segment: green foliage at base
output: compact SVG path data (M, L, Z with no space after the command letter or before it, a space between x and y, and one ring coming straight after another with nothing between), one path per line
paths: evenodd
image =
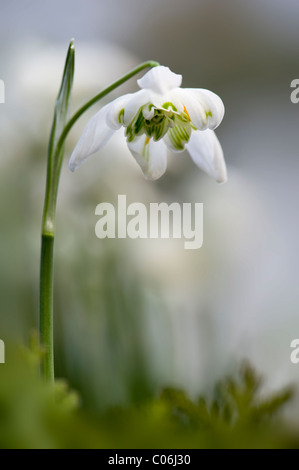
M182 391L171 388L165 389L156 397L149 398L144 402L129 406L110 408L96 414L90 412L81 401L79 396L68 388L65 381L58 380L52 387L40 379L39 366L41 353L34 342L30 350L13 347L8 350L9 364L3 364L0 370L1 383L0 392L0 448L7 448L155 448L159 449L168 448L299 448L299 432L291 429L280 412L294 394L290 388L271 396L261 396L261 380L252 367L247 364L243 365L235 377L227 377L216 386L213 395L192 400Z

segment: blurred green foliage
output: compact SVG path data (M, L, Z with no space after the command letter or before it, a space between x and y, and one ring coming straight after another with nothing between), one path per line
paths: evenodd
M37 348L37 341L33 341L30 350L10 345L8 352L10 359L10 367L6 364L1 367L0 408L0 448L7 448L180 448L299 448L299 433L289 429L279 412L292 396L292 390L288 389L269 397L259 397L261 381L252 368L247 364L243 365L235 377L227 377L216 386L212 396L191 400L183 391L167 388L157 396L148 397L144 401L127 406L109 407L100 412L95 413L86 408L76 393L70 390L64 381L58 380L53 387L42 381L39 375L39 363L42 352Z

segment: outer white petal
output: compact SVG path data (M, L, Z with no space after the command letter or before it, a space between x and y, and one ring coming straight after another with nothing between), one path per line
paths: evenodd
M115 132L115 130L108 126L107 121L106 123L107 114L113 102L105 106L93 116L86 126L70 158L69 165L70 170L73 171L80 167L87 158L105 145Z
M140 90L137 92L132 94L125 107L124 116L124 126L127 127L131 123L133 119L136 115L140 108L146 104L151 102L151 98L152 94L149 90Z
M206 89L183 89L178 88L176 91L177 96L180 98L192 122L197 129L202 130L209 128L214 130L221 122L224 115L224 106L222 101L218 95Z
M106 116L106 121L109 127L116 130L120 128L122 126L122 122L120 122L119 117L120 112L122 109L124 110L128 102L134 94L126 94L116 99L112 102L111 102L108 110Z
M189 142L185 146L195 164L219 182L224 183L227 179L227 171L222 149L218 139L213 131L208 129L204 131L196 131L192 132Z
M143 135L135 138L132 142L128 142L128 146L133 156L137 162L140 166L143 172L146 179L153 180L160 178L165 172L167 167L167 149L162 139L156 142L151 139L145 138L147 137Z
M182 76L174 73L167 67L163 66L157 66L148 71L141 79L137 80L139 87L145 89L149 89L157 93L163 94L172 89L180 86L182 82Z

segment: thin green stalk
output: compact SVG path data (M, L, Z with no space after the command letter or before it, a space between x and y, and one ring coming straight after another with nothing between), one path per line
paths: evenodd
M46 378L47 380L52 382L54 379L54 358L53 335L53 268L54 236L50 234L46 234L42 233L41 258L40 281L40 341L44 348L45 349L41 367L42 376Z
M54 250L56 207L59 181L64 154L64 144L67 136L74 124L82 115L87 110L94 104L115 89L146 68L151 68L159 65L159 63L152 61L144 62L125 75L98 94L79 109L67 123L65 122L68 109L73 76L74 64L74 53L73 42L71 42L68 53L61 87L56 104L54 117L49 146L45 198L42 222L41 256L40 269L40 341L44 351L42 358L41 371L43 377L50 382L54 382L54 354L53 331L53 272Z

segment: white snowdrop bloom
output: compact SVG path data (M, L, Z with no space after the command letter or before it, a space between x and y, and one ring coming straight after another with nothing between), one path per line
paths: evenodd
M171 72L169 68L164 66L157 66L148 71L137 83L141 89L135 93L123 95L105 106L89 121L70 158L69 167L74 172L86 159L104 146L116 131L124 127L128 146L147 179L154 180L162 176L167 168L167 148L175 152L181 152L186 148L195 164L219 182L225 182L227 178L226 167L221 146L213 130L221 123L224 113L224 106L221 99L214 93L205 89L194 89L180 88L182 76Z

